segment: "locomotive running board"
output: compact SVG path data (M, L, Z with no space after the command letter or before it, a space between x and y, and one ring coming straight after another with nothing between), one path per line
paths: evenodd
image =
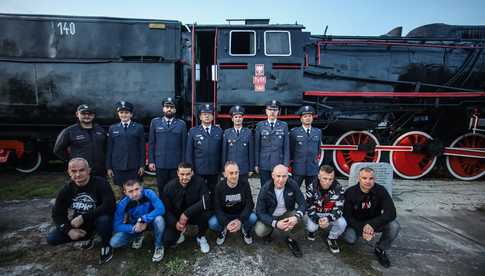
M478 92L457 92L459 91L451 92L359 92L327 91L305 91L303 96L329 97L389 97L404 98L408 97L429 98L476 98L485 97L485 92L482 91Z
M485 158L485 149L477 148L463 148L449 147L445 147L442 155L449 156L456 156L474 158L481 158L479 159ZM413 152L413 146L390 146L376 145L374 149L376 151L383 151L404 152ZM355 151L359 150L357 145L321 145L320 148L324 150L340 150Z

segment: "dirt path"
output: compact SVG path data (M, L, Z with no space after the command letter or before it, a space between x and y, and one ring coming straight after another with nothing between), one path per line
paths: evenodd
M336 256L329 253L323 242L324 238L320 236L314 243L304 239L304 230L300 227L298 236L305 255L302 259L297 259L290 255L285 245L276 238L272 244L266 244L259 240L252 246L244 245L239 235L230 235L224 246L219 247L215 245L215 235L211 233L208 237L213 250L205 256L197 251L194 240L190 239L177 249L166 249L166 256L161 264L151 264L151 236L147 237L143 249L137 251L129 249L117 250L113 259L109 264L101 266L97 264L99 249L82 250L73 244L55 247L48 246L45 239L47 232L51 226L50 211L50 199L39 199L23 201L0 201L0 275L43 275L47 274L68 275L133 275L142 273L172 275L192 274L203 275L306 275L338 274L359 275L391 274L396 275L419 274L485 274L485 214L482 208L485 204L485 183L479 182L464 183L460 182L427 180L429 181L396 181L393 194L402 228L400 237L389 254L394 266L387 270L382 269L375 260L372 253L373 242L367 243L362 242L352 247L342 244L342 253ZM252 180L253 193L257 195L259 183Z

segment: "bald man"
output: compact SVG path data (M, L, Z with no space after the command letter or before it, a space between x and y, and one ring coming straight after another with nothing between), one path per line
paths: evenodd
M91 169L86 159L82 158L72 158L68 164L68 173L71 179L59 192L56 198L55 205L52 211L52 217L56 227L48 233L47 242L51 245L57 245L69 242L87 240L85 244L85 248L90 248L94 245L92 239L96 233L102 238L102 244L100 258L100 264L105 263L111 260L112 256L112 250L109 244L112 231L112 217L115 207L115 200L113 192L110 186L104 177L91 176ZM72 212L72 216L68 214Z
M256 211L258 218L255 228L255 232L258 237L261 237L267 241L271 241L271 234L275 229L284 233L286 243L293 254L297 257L302 257L302 253L295 239L291 237L294 228L302 219L306 210L306 206L304 197L295 181L288 178L288 167L281 164L274 166L272 173L272 180L267 182L260 190L257 201Z

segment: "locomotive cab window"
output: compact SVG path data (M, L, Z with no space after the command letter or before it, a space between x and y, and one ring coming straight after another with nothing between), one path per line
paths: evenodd
M291 56L291 37L289 31L265 31L264 35L265 53L266 56Z
M229 53L232 56L256 56L256 35L255 31L247 30L239 30L237 31L230 31L230 35L229 42L230 46Z

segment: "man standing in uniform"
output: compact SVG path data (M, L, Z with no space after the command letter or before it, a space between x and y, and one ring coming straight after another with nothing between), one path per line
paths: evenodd
M145 156L145 142L144 129L142 125L131 121L133 114L133 105L125 101L120 101L117 105L117 112L120 122L110 126L108 133L107 153L106 164L108 176L113 178L113 183L121 188L127 180L140 180L144 172Z
M226 129L223 136L222 157L222 164L226 164L227 161L233 161L239 166L239 180L247 182L249 177L253 174L254 164L254 155L253 136L251 130L243 126L243 118L245 111L243 107L236 105L229 110L234 126L233 128Z
M204 179L210 191L213 192L218 181L221 165L221 156L223 131L220 127L213 125L213 106L209 104L206 104L201 108L199 117L201 122L201 124L190 129L187 140L186 153L186 157L185 161L193 166L195 173Z
M106 176L105 161L105 155L106 133L102 127L94 123L95 113L93 109L86 104L82 104L77 107L76 117L78 118L79 122L64 129L58 136L53 149L55 155L62 160L67 162L69 160L76 157L81 157L87 160L92 170L91 174L94 175L104 177Z
M296 113L301 116L300 118L303 126L293 128L290 133L290 145L293 174L293 178L300 188L304 179L307 190L309 189L309 186L318 173L318 156L320 152L321 131L317 128L312 128L313 116L315 113L315 109L310 106L302 106Z
M277 100L273 100L266 103L266 110L267 120L259 122L256 127L255 136L255 171L260 174L261 186L264 186L265 183L271 180L271 173L273 168L278 164L289 165L289 146L288 127L286 122L276 120L279 112L280 104Z
M149 133L149 145L148 149L149 159L149 170L157 172L157 182L159 197L161 197L165 184L172 179L176 177L177 166L184 160L187 132L187 128L185 123L183 120L175 118L176 110L176 106L173 98L170 97L163 100L162 104L163 108L163 117L156 117L151 121Z

